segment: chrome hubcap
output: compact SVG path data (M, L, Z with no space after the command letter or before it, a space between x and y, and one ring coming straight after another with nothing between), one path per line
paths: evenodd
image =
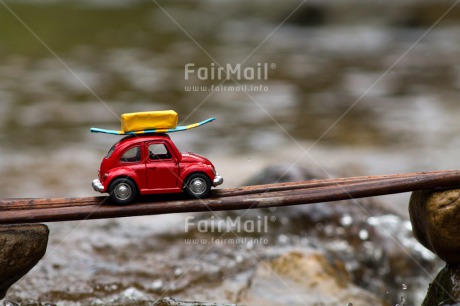
M206 189L206 184L203 179L197 178L193 180L192 180L190 184L190 189L193 193L198 194L199 194L203 193Z
M121 200L125 200L129 198L131 194L131 189L128 184L122 183L118 185L117 185L114 191L115 196L119 199Z

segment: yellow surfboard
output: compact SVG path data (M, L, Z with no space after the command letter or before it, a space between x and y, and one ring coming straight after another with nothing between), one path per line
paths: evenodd
M121 115L121 130L112 130L96 128L92 128L89 130L93 133L101 133L117 135L135 135L144 134L167 133L189 130L190 129L195 128L215 120L215 118L210 118L206 120L196 123L184 126L177 126L178 116L176 112L171 110L165 111L153 111L149 112L127 113Z

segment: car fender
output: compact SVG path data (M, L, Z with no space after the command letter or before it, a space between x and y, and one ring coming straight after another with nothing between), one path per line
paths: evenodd
M202 173L206 175L210 178L211 182L214 180L215 175L212 170L210 166L202 164L197 165L196 163L195 165L191 165L182 170L180 177L180 185L178 186L183 186L184 182L187 178L187 177L193 173Z
M138 188L139 188L140 179L136 172L131 169L127 167L121 167L123 168L118 168L109 172L104 182L104 188L106 192L110 191L108 189L113 180L117 178L124 177L132 179Z

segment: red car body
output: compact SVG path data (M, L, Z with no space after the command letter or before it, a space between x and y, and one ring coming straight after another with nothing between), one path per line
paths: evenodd
M179 193L185 191L190 197L201 198L207 196L211 187L222 184L223 178L216 173L214 165L206 158L193 153L181 153L167 134L152 134L154 135L128 136L114 144L100 164L99 178L94 180L92 184L95 190L102 193L109 193L114 201L123 204L131 202L136 195L172 193Z

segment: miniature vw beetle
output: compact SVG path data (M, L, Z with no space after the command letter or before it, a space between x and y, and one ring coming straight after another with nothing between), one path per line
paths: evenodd
M120 204L129 204L139 195L173 193L185 192L188 197L195 198L204 198L209 194L211 187L215 187L223 183L223 178L217 174L214 165L206 158L194 153L181 153L177 148L167 133L193 128L214 120L213 118L199 123L187 126L177 126L173 123L160 128L151 123L148 129L137 131L117 131L97 129L93 128L91 132L96 132L123 135L128 135L112 146L100 164L99 177L92 182L93 189L102 193L108 193L114 202ZM146 113L137 113L138 117L146 116ZM157 127L153 130L151 126ZM145 126L145 122L140 125Z

